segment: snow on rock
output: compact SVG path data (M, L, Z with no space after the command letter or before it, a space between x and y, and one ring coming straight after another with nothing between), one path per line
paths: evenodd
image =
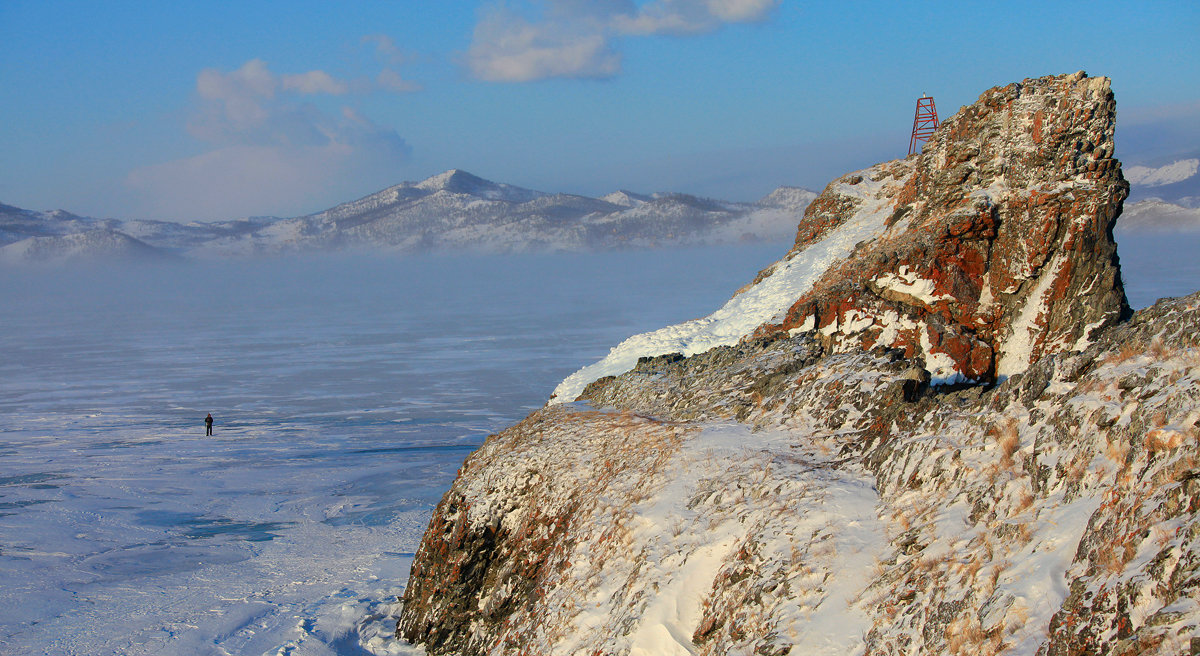
M755 334L789 331L811 322L835 351L888 345L925 360L936 382L988 381L1018 373L1036 358L1078 342L1082 325L1108 326L1129 313L1115 260L1116 246L1109 235L1129 188L1112 156L1115 106L1107 78L1090 78L1082 73L1031 79L986 91L978 101L945 120L920 154L905 161L912 168L899 190L886 189L876 198L885 203L888 229L833 268L793 305L782 322L760 327ZM844 197L845 179L829 187L808 207L793 252L807 248L815 236L860 209ZM852 175L850 181L876 177L870 171Z
M934 294L935 282L921 277L915 271L911 271L907 265L902 265L895 273L887 272L874 279L874 284L880 289L881 293L889 292L910 298L924 303L928 306L932 306L936 301L953 300L953 297L947 294Z
M651 197L624 190L619 190L603 196L600 199L618 206L629 208L651 201Z
M914 364L895 350L828 354L812 333L741 343L687 358L646 359L632 371L589 388L587 403L548 406L490 440L470 458L438 508L416 556L398 632L433 654L642 654L1083 653L1175 654L1200 636L1200 605L1194 604L1200 547L1195 464L1200 460L1200 295L1160 303L1105 333L1082 353L1047 357L997 387L933 394L910 375Z
M1110 231L1128 189L1111 154L1113 104L1107 80L1077 73L995 88L943 124L921 156L879 165L835 180L808 208L792 250L711 316L632 338L560 385L555 400L472 453L437 508L413 564L396 633L433 654L1045 654L1177 654L1200 645L1200 477L1200 295L1165 300L1128 318Z
M832 350L855 350L883 346L902 348L910 356L923 358L935 382L991 381L1020 372L1037 357L1086 340L1082 325L1097 331L1128 314L1110 232L1129 188L1112 153L1115 106L1107 78L1089 78L1083 73L1027 80L991 90L944 122L919 156L881 164L836 179L807 206L791 252L709 317L629 338L601 361L572 374L553 392L556 403L573 400L589 382L629 370L641 358L676 352L689 355L747 337L817 330Z
M886 213L879 211L862 211L804 251L794 253L772 267L758 282L733 297L721 308L709 316L629 338L614 348L604 359L569 376L555 389L552 399L560 403L575 399L588 383L603 377L622 373L632 368L641 357L677 352L687 355L703 352L713 347L735 343L763 323L780 321L793 300L810 289L814 282L834 263L846 258L858 243L876 236L884 227ZM854 189L849 192L864 195L875 185L863 185L863 190Z

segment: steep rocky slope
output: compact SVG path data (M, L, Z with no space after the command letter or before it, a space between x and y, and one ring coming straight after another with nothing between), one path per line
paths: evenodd
M1113 103L1107 80L1079 74L1028 80L989 91L943 124L922 155L873 167L834 182L813 202L800 225L795 249L712 316L632 340L560 387L560 399L490 440L469 458L435 512L414 564L397 633L434 653L695 654L1187 653L1200 647L1200 452L1200 295L1162 302L1128 319L1111 232L1127 189L1112 154Z
M556 401L572 400L591 380L630 369L639 357L675 351L691 356L714 346L733 344L750 332L757 335L817 331L827 348L844 352L879 346L903 348L909 357L921 357L936 383L987 382L1021 371L1039 356L1086 343L1090 335L1128 315L1112 236L1113 224L1129 189L1112 154L1115 105L1107 79L1078 74L1032 80L993 89L943 123L920 156L880 164L836 179L809 205L798 227L795 246L723 307L706 318L628 339L600 362L574 374L555 390Z
M922 355L938 379L984 381L1023 371L1034 358L1072 346L1077 340L1127 314L1110 230L1129 189L1112 157L1115 105L1107 79L1076 76L1036 79L991 90L943 123L918 158L885 164L841 178L829 186L802 220L793 253L801 253L848 221L869 214L881 221L881 233L828 272L791 306L781 322L759 330L817 329L836 350L882 345L903 347L909 355Z

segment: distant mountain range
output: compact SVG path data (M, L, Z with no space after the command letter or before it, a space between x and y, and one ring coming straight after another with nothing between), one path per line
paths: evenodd
M460 170L451 170L419 182L406 182L313 215L290 218L258 217L228 221L181 223L82 217L62 211L38 212L0 204L0 262L63 261L86 259L200 257L246 257L290 253L362 250L407 253L461 251L517 252L597 250L765 240L790 241L806 206L817 194L804 189L783 186L756 203L734 203L674 193L643 195L621 190L599 198L567 194L550 194L486 180Z
M61 211L39 212L0 204L0 264L102 260L247 257L337 251L373 251L399 253L472 251L507 252L603 250L759 241L791 242L803 213L816 194L803 188L781 187L755 203L729 202L676 193L639 194L622 190L597 198L568 194L552 194L489 181L456 168L419 182L405 182L316 214L292 218L256 217L225 221L180 223L148 220L95 219ZM1130 178L1142 201L1127 203L1118 230L1200 230L1200 217L1190 185L1197 179L1190 159L1154 169L1131 167ZM1170 203L1150 194L1173 190Z
M1200 151L1191 156L1183 159L1174 159L1157 167L1136 165L1123 167L1123 173L1132 186L1130 199L1138 202L1149 199L1158 199L1174 205L1194 209L1200 206Z

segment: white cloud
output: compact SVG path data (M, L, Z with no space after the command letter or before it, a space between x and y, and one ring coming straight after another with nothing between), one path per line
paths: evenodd
M350 84L334 78L324 71L315 70L306 73L289 75L282 75L281 80L281 85L284 90L292 90L299 93L312 95L319 94L342 95L348 93Z
M726 22L749 22L765 20L771 11L779 5L779 0L708 0L706 4L713 15Z
M227 73L214 69L204 69L197 77L196 90L202 101L199 111L189 124L189 131L198 138L209 141L219 141L239 134L244 138L283 123L282 118L295 113L294 108L286 102L285 95L292 92L305 95L340 95L349 92L349 84L319 70L296 74L274 75L262 59L251 59L234 71ZM290 122L296 122L293 115ZM307 122L301 117L300 123Z
M467 54L467 61L473 75L478 79L489 81L521 82L553 77L604 78L613 76L620 69L620 58L610 47L602 29L587 20L579 20L568 23L534 23L505 9L497 9L476 26L472 45Z
M476 26L471 45L466 54L467 67L476 78L489 81L522 82L556 77L573 78L607 78L618 74L621 64L620 54L614 49L613 41L620 37L668 34L681 35L711 32L728 23L765 20L778 5L780 0L656 0L639 7L629 0L542 0L535 5L541 10L539 19L531 20L502 6L497 6L483 16Z
M403 65L408 64L415 57L400 49L392 38L384 34L371 34L362 37L359 41L363 44L373 46L375 59L385 67L376 77L374 83L374 89L395 93L408 93L421 90L421 85L401 76L396 69Z
M267 69L265 62L258 59L247 61L241 68L227 74L215 69L204 69L197 77L197 93L206 101L206 106L218 111L233 125L252 125L261 123L267 116L261 102L273 98L278 84L276 79Z
M376 60L386 66L394 68L411 62L416 59L416 55L399 47L389 35L381 34L364 35L360 40L361 44L373 46L373 54Z
M256 59L229 73L208 69L197 75L198 108L188 125L189 133L212 147L200 155L137 169L126 176L126 187L136 193L145 215L171 219L216 219L258 214L289 214L313 210L312 203L344 201L346 195L374 190L363 184L391 185L411 150L395 130L376 124L346 106L333 115L308 102L299 102L301 96L345 94L351 86L322 71L276 76L262 60Z

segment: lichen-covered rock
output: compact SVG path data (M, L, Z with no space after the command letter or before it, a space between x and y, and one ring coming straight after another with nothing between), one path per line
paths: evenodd
M1115 105L1108 79L1076 74L1027 80L990 90L942 124L919 155L835 179L809 206L798 232L792 255L811 247L834 228L864 213L886 216L886 229L831 269L791 306L781 322L762 326L759 335L786 330L817 330L835 351L891 345L924 358L935 378L943 382L986 381L1021 372L1040 356L1086 343L1091 333L1128 315L1111 230L1129 189L1113 156Z
M749 342L691 358L657 357L591 390L591 401L608 409L553 405L497 436L471 457L438 511L418 553L399 631L433 653L498 654L752 653L789 654L1000 654L1186 653L1193 637L1200 638L1200 477L1200 299L1199 295L1159 303L1105 333L1082 353L1047 356L997 387L905 394L913 364L890 350L822 355L819 342L807 336Z
M675 353L643 358L624 373L592 381L576 404L550 405L489 440L470 458L438 508L416 556L397 632L433 654L1041 654L1195 654L1200 643L1200 294L1163 301L1116 324L1127 311L1110 232L1127 188L1111 155L1112 105L1107 80L1075 74L996 88L944 124L921 156L874 167L831 183L800 226L792 258L835 234L846 221L885 226L831 269L780 319L735 342L690 355Z

